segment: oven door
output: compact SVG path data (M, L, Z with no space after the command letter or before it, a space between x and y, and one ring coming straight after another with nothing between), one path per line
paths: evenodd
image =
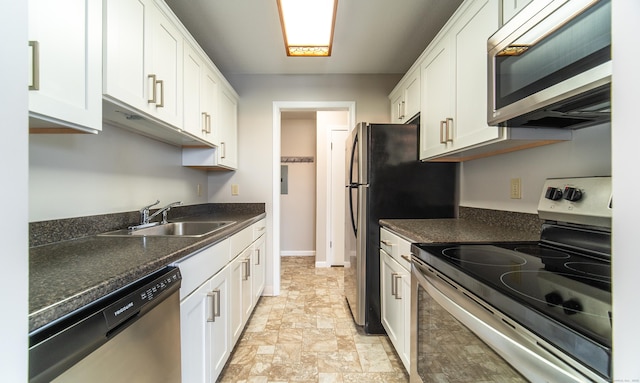
M535 346L536 340L527 338L514 329L518 326L508 319L500 317L496 310L488 306L433 268L414 256L412 264L411 320L410 383L421 383L447 381L468 382L484 381L535 382L591 382L586 378L570 371L570 367L559 365L549 361L553 356L541 348Z

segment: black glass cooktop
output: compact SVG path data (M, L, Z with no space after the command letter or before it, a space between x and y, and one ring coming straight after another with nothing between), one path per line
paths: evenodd
M415 256L532 331L553 343L568 343L563 348L576 348L568 352L580 352L579 342L564 335L554 338L560 329L567 334L597 345L605 353L610 353L611 343L611 269L608 261L590 257L532 242L511 243L417 244L413 245L421 251L414 251Z

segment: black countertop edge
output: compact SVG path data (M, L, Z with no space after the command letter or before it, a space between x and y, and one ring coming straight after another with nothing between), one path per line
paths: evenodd
M126 228L140 223L140 211L130 211L128 212L116 213L34 222L29 222L29 246L33 247L90 236L102 233ZM178 206L171 209L168 213L169 220L203 214L227 213L231 212L258 213L265 211L265 203L206 203L193 205ZM151 214L158 209L151 209ZM157 205L161 208L162 204Z
M460 207L459 218L437 219L383 219L379 221L380 226L388 229L412 243L451 242L500 242L523 241L534 241L539 240L542 221L534 214L499 211L487 209L466 208Z
M198 238L148 238L146 243L140 238L102 237L93 236L30 248L30 262L29 291L30 299L28 320L30 333L70 314L88 304L134 282L183 258L226 239L265 217L265 212L252 213L245 211L237 213L231 209L224 212L204 213L173 218L179 220L189 219L200 220L212 219L211 214L215 215L218 220L221 216L236 223L204 237ZM90 254L83 254L86 249L94 249L98 246L107 256L94 260L126 269L111 273L106 269L98 271L105 276L86 281L87 286L73 286L75 280L85 276L95 269ZM145 256L135 258L124 252L134 250L138 248ZM69 265L60 269L60 264ZM57 275L61 271L66 275Z

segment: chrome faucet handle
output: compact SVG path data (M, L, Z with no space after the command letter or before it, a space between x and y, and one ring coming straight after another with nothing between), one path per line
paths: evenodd
M157 200L156 202L143 207L140 210L141 220L141 224L145 224L148 223L149 219L149 209L153 206L157 205L161 201Z
M181 201L177 201L167 205L167 206L162 209L162 219L161 224L166 224L168 223L167 218L167 214L169 210L173 207L180 205L182 205L182 203Z

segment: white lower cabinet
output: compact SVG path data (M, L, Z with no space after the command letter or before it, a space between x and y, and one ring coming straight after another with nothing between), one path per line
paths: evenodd
M255 305L264 291L266 272L266 244L265 237L261 236L252 244L252 268L253 272L252 277L252 285L253 301Z
M235 234L229 238L189 256L175 263L180 269L183 277L180 295L182 374L182 382L215 382L223 369L253 310L264 288L265 274L265 256L264 231L256 228L265 228L265 220L261 220Z
M230 354L231 348L231 339L228 326L229 318L230 268L227 266L181 302L180 308L181 322L182 364L182 382L214 382L222 370Z
M410 270L403 264L396 260L397 256L387 253L383 246L380 250L380 272L381 318L382 324L406 370L410 372L410 320L411 298L411 277ZM410 247L409 243L392 234L391 235L396 242L383 244L386 248L401 249ZM381 242L384 241L384 234L390 233L381 229ZM402 259L408 256L405 254L399 254Z
M232 345L237 342L252 310L251 269L251 253L250 249L245 249L231 264L231 284L232 288L231 301L231 323Z

